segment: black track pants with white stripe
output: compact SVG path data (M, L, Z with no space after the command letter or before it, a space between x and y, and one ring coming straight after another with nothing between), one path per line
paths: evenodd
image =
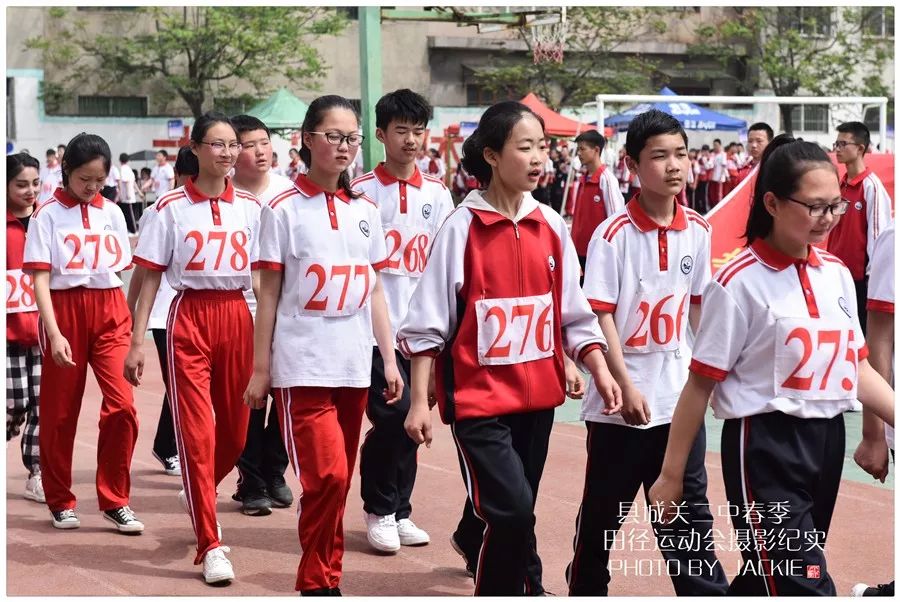
M802 419L776 411L740 419L725 420L722 436L722 464L728 502L740 509L732 519L735 529L754 533L742 551L743 565L729 588L729 595L785 596L836 595L835 586L827 570L824 548L839 488L845 449L845 432L842 414L830 419Z
M527 568L532 552L535 520L534 509L536 494L546 459L554 412L549 410L495 417L460 420L450 426L460 455L463 476L475 515L483 521L485 526L477 561L475 596L530 595Z

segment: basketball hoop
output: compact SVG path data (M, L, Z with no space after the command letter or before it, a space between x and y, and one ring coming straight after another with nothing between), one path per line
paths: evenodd
M531 47L532 47L534 64L555 62L559 64L563 62L567 31L566 8L561 6L560 12L549 19L538 19L530 23Z

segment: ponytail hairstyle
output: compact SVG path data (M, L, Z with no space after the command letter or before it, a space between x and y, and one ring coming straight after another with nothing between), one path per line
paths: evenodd
M62 182L64 187L68 185L68 178L72 171L99 158L103 160L104 170L108 175L111 165L111 151L106 141L101 137L94 134L80 133L70 140L66 148L62 162Z
M310 104L305 116L301 129L304 132L316 131L323 120L326 113L333 109L345 109L353 112L359 124L360 118L358 111L350 101L340 95L326 95L317 98ZM344 170L339 176L338 183L338 188L343 190L350 198L359 198L361 194L352 190L350 186L351 179L348 171ZM312 167L311 149L301 140L302 144L299 150L300 157L308 169Z
M764 196L770 192L778 198L786 198L796 193L799 181L808 171L827 165L837 173L836 169L823 149L817 144L795 139L787 134L780 134L769 143L761 157L758 175L754 186L751 207L744 236L747 240L747 245L752 244L755 240L765 238L772 230L774 221L772 216L765 207Z
M197 157L192 151L190 145L185 145L179 149L176 160L173 167L176 177L181 176L188 176L192 177L199 174L199 163Z
M465 141L463 145L463 156L461 161L466 172L473 176L485 187L490 183L492 176L492 168L484 157L484 151L488 148L497 152L501 152L515 125L526 115L531 115L539 122L543 130L545 126L543 119L528 107L518 101L505 101L493 105L483 114L476 129Z
M11 181L15 179L26 167L31 167L39 171L40 167L39 161L25 152L18 153L7 155L7 184L9 185Z

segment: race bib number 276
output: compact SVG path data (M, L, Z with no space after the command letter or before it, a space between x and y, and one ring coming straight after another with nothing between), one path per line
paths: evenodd
M510 365L549 357L554 354L553 302L551 292L544 295L516 298L483 299L475 302L478 333L478 359L480 365Z

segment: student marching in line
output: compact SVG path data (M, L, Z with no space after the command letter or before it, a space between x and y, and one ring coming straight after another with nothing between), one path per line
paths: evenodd
M629 125L626 143L628 168L642 179L641 193L597 227L589 244L583 288L609 345L608 367L622 390L622 415L605 416L603 400L590 387L580 413L588 429L587 446L588 453L583 497L576 524L575 555L567 570L569 595L607 595L610 575L607 567L614 536L628 512L624 513L643 484L645 494L659 474L665 452L672 413L687 377L691 351L687 344L687 326L697 327L702 292L710 279L710 226L699 214L676 201L690 173L686 134L677 119L654 109L638 116ZM691 447L684 486L688 509L684 522L664 531L668 540L655 530L665 560L678 562L682 570L671 576L677 595L724 595L729 583L711 548L712 516L706 494L705 431L701 428ZM690 567L700 564L700 572Z
M252 516L263 516L271 514L271 507L288 508L293 502L293 493L283 477L289 461L279 426L277 405L272 403L267 415L266 407L251 409L245 446L237 464L239 474L236 491L231 498L241 503L241 509L244 514ZM249 115L239 115L231 118L242 147L234 167L234 186L255 195L263 205L268 204L275 196L293 187L292 181L271 170L273 154L269 130L265 124L257 118ZM256 313L256 299L251 291L244 291L252 316Z
M648 497L671 517L682 497L685 466L711 394L716 417L724 420L721 449L724 482L729 505L738 509L731 522L752 536L742 553L744 563L728 589L731 595L835 595L835 587L827 569L824 547L839 487L845 447L843 414L857 399L893 426L893 390L865 359L869 353L858 322L854 284L848 268L835 256L811 246L823 241L849 206L842 197L836 170L820 146L783 135L776 137L763 153L747 227L748 248L723 267L704 291L700 325L695 342L689 377L674 413L663 468Z
M185 489L178 496L190 515L198 543L194 564L203 564L203 575L207 583L234 580L234 569L225 554L216 518L216 486L231 471L244 446L249 412L240 397L249 379L252 363L252 319L242 291L253 288L252 268L257 260L260 206L255 196L235 189L227 175L241 149L234 127L225 115L213 112L203 115L193 125L190 145L198 160L199 172L195 178L161 196L146 222L135 252L135 262L147 269L137 304L132 342L124 370L131 384L140 385L144 361L142 347L148 319L163 271L177 293L170 307L166 328L168 389Z
M41 503L46 501L41 477L39 437L39 406L41 371L41 351L38 344L38 312L32 275L22 271L27 228L34 211L41 184L38 160L24 153L7 155L7 213L6 246L7 277L6 332L7 407L6 442L20 434L24 422L25 426L21 441L22 461L28 472L24 493L26 499Z
M454 207L450 192L438 178L422 173L416 165L416 152L423 144L428 123L432 115L432 107L423 97L407 88L383 96L376 105L376 136L384 144L386 160L370 172L351 182L351 189L361 192L378 205L387 249L387 264L380 273L394 334L405 316L413 292L425 268L427 256L436 232ZM395 352L398 367L405 384L403 397L395 404L386 404L382 392L387 385L380 350L376 346L373 350L372 378L366 413L373 427L366 433L360 451L361 494L369 544L379 551L396 553L402 545L421 545L430 542L429 535L411 521L411 496L416 476L418 446L406 435L403 425L409 409L409 361Z
M446 220L434 242L428 264L410 302L410 308L396 338L403 354L411 359L411 406L405 429L417 443L431 444L432 434L428 379L435 362L436 396L443 421L450 423L470 501L475 514L486 524L475 573L475 595L521 595L527 593L529 552L534 536L534 503L546 456L555 407L565 402L565 353L590 370L611 414L621 407L620 392L603 359L606 342L578 285L579 265L573 244L560 214L534 200L529 192L536 188L547 153L542 119L521 103L504 101L489 108L464 146L464 166L488 187L471 193Z
M296 588L303 595L340 595L344 543L343 520L371 378L373 342L377 344L384 365L385 401L392 404L402 397L403 382L396 364L389 316L379 272L388 262L380 215L375 203L351 190L348 170L362 141L357 114L348 99L329 94L311 102L304 121L301 155L310 172L298 177L293 188L277 196L263 208L260 238L261 284L255 330L253 374L244 396L249 407L263 408L271 386L274 390L285 446L303 490L298 529L302 553L297 572Z
M166 323L171 303L177 293L169 283L168 278L161 278L158 290L149 315L148 324L156 348L164 384L168 391L168 376ZM161 464L165 473L170 476L181 476L181 469L168 393L164 391L163 402L158 420L151 453ZM176 187L183 187L187 180L198 175L199 169L197 159L190 146L186 145L180 148L173 167ZM130 312L134 318L138 296L143 285L146 268L136 263L129 285L127 300ZM141 230L149 217L150 212L155 211L155 202L141 216L138 225Z
M40 464L46 500L55 528L72 529L80 527L72 485L72 458L78 419L90 364L102 393L98 441L96 486L100 511L120 532L139 533L145 528L129 507L131 461L138 430L132 392L121 371L127 352L131 321L118 273L131 265L131 253L125 220L120 208L100 195L112 162L109 147L100 136L82 133L70 140L62 166L63 187L55 189L53 197L32 214L25 243L24 271L32 273L40 320L39 342L43 353L42 366Z

